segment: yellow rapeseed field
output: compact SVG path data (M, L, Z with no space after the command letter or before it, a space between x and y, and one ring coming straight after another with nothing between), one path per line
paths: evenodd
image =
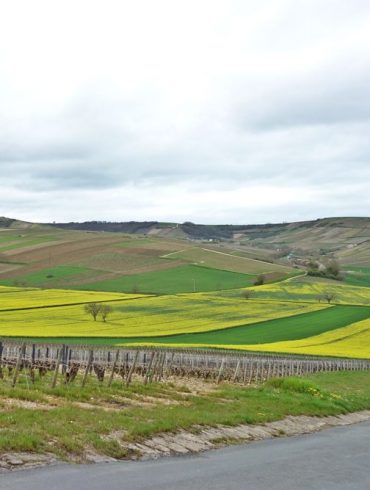
M0 286L0 311L27 308L37 308L45 306L52 306L104 301L121 300L136 298L141 297L142 295L102 292L81 291L71 290L49 289L23 288L19 288Z
M0 311L0 336L55 337L127 337L168 335L180 333L201 332L220 329L237 325L247 324L319 310L327 307L325 305L295 302L256 300L246 300L240 297L229 298L203 293L153 297L143 297L131 300L117 301L110 303L114 310L105 324L99 318L96 322L84 312L83 305L52 307L37 309L6 311ZM90 293L84 293L60 290L54 293L64 295L63 303L74 302L80 295L80 300L85 302ZM114 295L103 293L93 293L92 299L101 300L105 297L131 297L131 295ZM35 291L35 295L55 294L51 291ZM35 304L39 304L42 299L37 299ZM45 296L46 302L51 300Z
M299 340L261 344L247 345L229 345L192 344L192 347L219 348L269 352L312 355L342 357L357 358L370 358L370 319L366 319L341 328L333 330L314 336ZM186 344L172 344L172 347L186 347ZM150 344L155 346L155 343Z
M370 288L354 286L352 286L338 282L327 283L318 281L306 282L301 277L277 283L263 285L256 288L247 288L254 290L255 297L291 301L308 301L317 302L319 297L326 292L333 292L336 296L334 303L343 304L363 305L370 304Z
M248 349L279 352L336 356L363 358L370 358L370 318L362 321L354 323L345 327L326 332L322 334L300 340L258 345L259 346L245 346L244 348Z

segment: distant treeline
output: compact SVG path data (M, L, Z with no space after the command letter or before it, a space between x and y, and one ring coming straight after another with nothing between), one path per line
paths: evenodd
M124 222L91 221L81 223L77 222L61 223L53 223L49 225L61 228L73 230L116 232L130 233L135 234L148 234L151 230L161 228L166 229L170 228L177 229L181 231L190 238L194 239L205 240L211 239L216 240L231 239L235 233L249 232L266 230L288 226L288 223L279 224L247 225L211 225L195 224L191 222L185 222L181 224L171 223L166 223L155 221L146 221L140 222L136 221Z
M0 228L9 228L16 220L14 219L2 217L0 217Z
M72 230L99 231L114 232L118 232L138 234L145 234L149 232L153 227L159 226L159 223L155 221L151 221L139 222L134 221L126 222L116 222L97 221L81 222L57 223L52 223L47 225L49 225L61 228Z

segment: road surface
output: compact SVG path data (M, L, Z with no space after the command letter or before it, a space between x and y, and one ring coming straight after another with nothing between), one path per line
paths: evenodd
M191 489L202 490L309 490L370 490L370 421L350 426L333 428L314 434L296 437L274 439L212 451L193 456L185 457L163 458L155 461L123 462L89 465L60 465L0 475L0 490L75 490L187 490Z

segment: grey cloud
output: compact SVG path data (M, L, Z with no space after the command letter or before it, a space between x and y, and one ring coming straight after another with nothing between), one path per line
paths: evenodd
M306 2L298 10L295 1L265 2L276 9L276 18L267 14L265 23L252 34L243 29L226 51L232 62L222 52L208 53L217 60L212 72L212 62L195 65L193 74L183 86L166 59L160 66L168 69L167 78L150 67L136 89L135 77L130 90L106 79L99 82L88 81L78 86L55 107L44 106L17 114L0 106L0 167L2 188L0 215L19 212L24 217L42 220L97 219L186 219L207 222L251 222L311 218L333 214L370 214L370 204L364 189L350 193L358 182L370 182L370 79L369 46L354 41L343 54L339 48L331 53L327 61L311 59L297 67L297 53L312 45L326 42L326 32L345 45L342 35L368 15L365 2L333 2L337 8L320 10L322 2ZM292 53L292 62L283 66L269 66L262 56L266 50L271 59ZM262 199L251 198L263 186L276 193L276 201L266 206ZM296 188L316 197L304 201L292 193L291 204L286 204L281 192ZM231 10L242 28L238 12L247 20L250 12L243 2L234 2ZM243 51L253 51L252 60L261 56L261 62L250 68ZM232 202L232 193L241 187L240 202ZM2 85L0 97L6 103L7 92ZM213 43L218 46L220 34L217 30ZM308 17L300 32L302 14ZM254 2L253 11L260 7L261 2ZM130 78L129 66L124 76ZM199 86L193 88L195 78Z
M340 124L366 122L370 122L370 62L368 67L353 74L350 66L345 65L335 70L329 70L324 74L320 73L296 80L287 80L285 84L281 84L276 87L268 88L267 92L261 93L251 101L244 102L240 101L235 108L235 119L238 125L248 130L267 131L287 127Z

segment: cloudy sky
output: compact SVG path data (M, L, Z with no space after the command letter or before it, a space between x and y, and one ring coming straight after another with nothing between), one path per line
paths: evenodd
M0 215L35 221L128 220L190 221L208 223L251 223L300 220L328 216L370 216L370 1L366 0L15 0L0 2Z

